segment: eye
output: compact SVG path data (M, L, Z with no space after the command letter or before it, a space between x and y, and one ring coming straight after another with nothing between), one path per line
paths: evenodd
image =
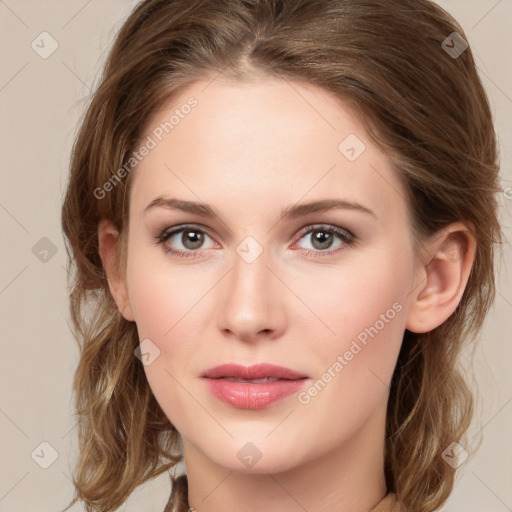
M211 238L204 230L192 225L183 225L170 229L166 229L161 234L156 237L156 244L164 244L164 251L180 257L196 257L197 250L211 248L211 247L203 247L206 238L211 239ZM173 242L170 244L166 244L167 241ZM177 250L174 247L178 246Z
M218 246L208 234L205 230L193 225L182 225L171 228L167 228L155 238L156 244L163 244L165 253L170 253L176 256L186 258L193 258L199 256L199 249L206 249ZM317 225L306 229L302 231L299 240L310 238L313 250L305 248L307 256L327 256L343 250L346 246L354 243L356 238L352 233L336 226L328 225ZM212 240L213 244L208 247L204 246L206 238ZM333 242L337 237L340 241L332 250Z
M319 225L307 228L307 230L302 232L300 240L306 239L310 239L313 250L306 248L307 255L318 256L325 256L333 254L343 250L343 248L355 242L355 236L348 231L331 225ZM332 249L334 241L337 237L341 242L336 245L334 249Z

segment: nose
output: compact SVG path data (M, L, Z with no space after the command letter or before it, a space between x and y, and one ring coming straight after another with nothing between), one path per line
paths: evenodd
M284 303L284 286L267 263L266 253L264 252L254 261L249 263L235 253L233 267L224 280L219 290L218 319L218 326L223 335L249 342L265 339L275 339L282 335L287 321Z

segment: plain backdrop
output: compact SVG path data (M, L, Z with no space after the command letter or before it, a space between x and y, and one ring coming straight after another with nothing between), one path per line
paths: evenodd
M0 361L1 390L0 399L0 512L37 512L62 510L74 495L70 475L77 453L76 428L72 410L71 381L78 358L78 347L69 330L64 245L60 227L60 210L68 172L69 153L77 125L114 34L136 2L124 0L68 0L64 1L0 0L1 65L0 70L0 162L1 166L0 211L1 240L0 295L2 354ZM480 396L471 435L483 434L483 443L478 453L462 465L453 493L443 510L447 512L504 512L512 510L512 388L511 369L512 287L507 271L512 260L510 244L506 242L501 263L496 304L488 317L475 354L474 369ZM501 150L503 188L508 191L500 196L502 221L508 241L512 232L512 76L510 56L512 52L512 0L445 0L438 2L462 24L472 48L493 109ZM122 511L162 512L171 488L167 474L135 490ZM77 504L72 511L83 510Z

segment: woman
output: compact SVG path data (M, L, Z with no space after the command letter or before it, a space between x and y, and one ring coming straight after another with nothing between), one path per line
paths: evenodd
M499 190L496 139L488 102L462 29L444 10L427 0L192 0L147 0L138 4L119 32L75 142L62 218L73 275L70 309L82 351L74 382L79 423L80 456L74 476L77 497L89 510L108 511L119 507L137 486L184 461L187 473L176 479L165 511L294 510L354 512L437 511L452 492L455 473L470 449L464 436L472 419L472 396L457 363L462 347L475 339L494 297L494 246L502 241L494 194Z

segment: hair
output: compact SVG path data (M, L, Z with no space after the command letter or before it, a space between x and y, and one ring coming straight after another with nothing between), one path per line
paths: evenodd
M457 220L466 223L477 241L475 259L459 306L445 322L431 332L418 334L406 330L392 379L387 411L384 471L389 492L394 492L404 509L425 512L439 510L452 491L456 472L440 455L453 442L463 442L474 413L474 397L459 362L462 350L476 339L495 296L495 244L501 244L502 235L497 216L499 184L498 151L491 110L469 46L455 59L441 45L455 31L466 40L463 29L447 12L429 0L171 0L146 0L137 4L117 34L75 138L61 220L66 242L73 333L80 346L80 357L73 381L80 451L73 478L76 493L71 505L82 499L88 511L108 512L121 506L137 486L175 467L181 460L180 435L159 406L150 389L141 364L134 352L139 343L136 324L123 319L109 290L98 247L98 225L101 219L112 220L119 233L119 270L125 272L129 193L132 174L120 180L100 200L95 193L129 160L153 114L194 81L222 75L241 83L257 78L274 77L316 85L332 93L356 110L373 141L388 155L406 190L415 245ZM173 489L165 510L179 512L188 510L186 474L172 480Z

